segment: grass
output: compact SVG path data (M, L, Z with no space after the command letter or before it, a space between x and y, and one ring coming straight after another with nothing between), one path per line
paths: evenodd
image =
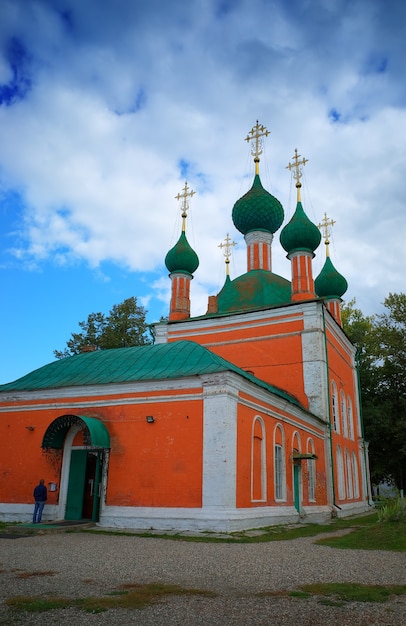
M67 532L76 532L123 536L154 538L158 538L175 541L214 543L237 543L241 544L256 543L264 543L276 541L287 541L302 537L312 537L317 535L331 533L343 529L352 529L349 533L340 537L328 537L318 539L316 543L336 548L397 551L402 552L406 551L406 516L393 515L394 509L386 509L391 511L384 516L381 511L353 518L335 519L326 524L296 524L288 526L273 526L256 529L252 535L250 531L242 531L231 533L223 533L219 536L213 533L206 533L199 535L185 535L181 533L172 534L151 532L141 532L83 529Z
M289 526L273 526L260 528L255 530L258 534L251 535L249 530L230 533L224 533L220 536L214 536L210 533L206 533L201 535L185 535L181 533L167 534L168 533L119 531L86 529L75 530L71 532L79 532L123 536L132 536L150 538L158 538L176 541L213 543L266 543L272 541L282 541L291 540L302 537L311 537L323 533L331 533L341 529L350 528L361 526L369 526L377 521L377 514L372 514L358 518L333 520L326 524L297 524Z
M196 536L188 536L180 533L174 534L147 532L123 532L117 531L85 529L79 532L96 533L143 537L159 538L176 541L182 541L212 543L264 543L276 541L287 541L302 537L312 537L317 535L331 533L345 529L351 529L349 533L339 537L328 537L318 539L315 543L343 549L359 549L397 551L401 552L406 551L406 521L380 521L376 512L362 517L340 519L336 519L327 524L297 524L290 526L274 526L257 529L260 534L251 535L249 530L214 536L209 533Z
M205 590L183 588L176 585L168 585L157 583L144 584L146 585L132 584L123 585L120 589L114 590L105 596L99 597L72 598L56 597L38 597L16 596L8 599L4 602L8 607L20 612L43 612L58 609L74 608L91 613L98 613L113 609L126 609L139 610L152 603L158 601L163 597L171 595L198 595L206 597L216 597L215 593Z
M18 612L30 612L37 613L61 609L74 608L90 613L98 613L113 609L119 609L140 610L166 596L175 595L198 595L206 597L216 597L215 593L205 590L183 588L179 586L156 583L144 584L127 584L101 597L69 598L63 597L39 597L15 596L4 601L5 605ZM255 595L263 597L267 596L290 597L298 599L307 599L311 597L317 597L320 604L337 607L342 606L347 602L354 602L383 603L397 596L406 595L406 585L366 585L354 583L315 583L300 586L299 590L287 591L263 592Z
M292 526L274 526L258 529L261 534L251 535L249 531L243 531L226 534L220 537L207 534L196 536L188 536L180 533L176 534L154 533L150 532L136 533L127 532L84 530L79 532L111 534L144 537L162 538L167 540L212 543L237 543L241 544L254 543L265 543L275 541L287 541L302 537L312 537L317 535L331 533L344 529L351 529L349 533L339 537L329 537L317 539L316 543L336 548L396 551L401 552L406 551L406 520L402 519L398 521L380 521L376 512L371 514L349 519L336 519L327 524L300 524Z
M352 602L376 602L380 603L388 601L391 597L406 594L406 585L366 585L355 583L315 583L300 586L300 590L313 596L322 596L333 597L333 601Z
M347 602L373 602L382 603L387 601L395 596L406 595L406 585L367 585L356 583L314 583L310 584L301 585L298 590L288 591L263 592L256 595L261 596L279 596L291 597L301 599L307 599L314 596L318 597L320 603L330 606L342 606Z
M352 532L341 537L330 537L318 539L316 543L322 545L326 545L334 548L349 549L378 550L406 552L406 521L400 521L398 522L377 522L357 528Z
M241 531L227 534L225 533L220 536L212 536L209 534L188 536L180 533L171 534L146 532L138 533L94 530L90 529L81 531L82 532L123 535L152 538L160 538L177 541L215 543L256 543L294 539L300 537L313 536L322 532L332 532L332 525L326 525L308 524L292 528L292 527L275 526L257 529L261 534L251 536L248 531Z

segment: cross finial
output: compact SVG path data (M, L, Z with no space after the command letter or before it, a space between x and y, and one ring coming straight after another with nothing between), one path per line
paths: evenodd
M187 182L185 182L185 186L182 190L183 193L178 193L175 199L180 200L181 204L180 208L182 212L182 232L185 232L186 228L186 222L187 212L189 209L189 205L188 198L193 196L196 192L189 189Z
M218 247L221 249L225 248L223 253L225 257L226 269L226 276L229 276L229 265L232 248L237 244L230 239L228 232L224 243L220 243Z
M303 157L301 161L300 159L301 155L299 155L297 149L295 149L295 153L293 157L292 156L293 163L289 163L286 168L293 172L292 173L293 177L296 181L297 195L297 201L299 202L301 201L300 192L301 184L300 179L302 176L302 167L309 161Z
M324 238L326 247L326 256L329 256L329 247L331 231L331 227L336 223L334 220L328 218L326 213L325 213L322 221L318 224L318 228L321 229L323 238Z
M259 172L259 155L261 155L263 151L263 142L262 137L266 137L271 133L264 126L259 124L258 119L255 126L250 131L245 139L248 143L251 141L251 155L254 156L255 168L255 173L258 174Z

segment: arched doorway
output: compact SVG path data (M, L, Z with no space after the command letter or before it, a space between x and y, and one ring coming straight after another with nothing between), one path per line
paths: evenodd
M108 432L102 420L85 416L69 415L63 415L52 422L45 432L42 443L43 449L63 449L63 454L59 498L59 510L61 517L67 520L89 519L96 522L99 518L103 476L107 474L108 451L110 447L110 440Z

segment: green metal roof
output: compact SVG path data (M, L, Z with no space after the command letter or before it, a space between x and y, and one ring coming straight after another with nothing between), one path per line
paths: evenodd
M284 278L269 271L263 270L252 270L233 280L227 279L222 289L217 297L219 313L248 310L291 303L291 283Z
M192 341L177 341L172 343L105 350L87 353L64 358L44 366L13 382L0 386L0 403L2 393L22 391L34 391L86 385L97 385L143 381L173 379L228 371L232 371L296 405L301 406L298 400L289 394L253 376L202 346Z

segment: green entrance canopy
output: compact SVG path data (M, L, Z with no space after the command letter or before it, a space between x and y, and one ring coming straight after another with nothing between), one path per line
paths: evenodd
M48 427L44 435L41 447L47 449L51 448L60 450L63 446L67 432L73 425L80 424L85 431L85 439L86 445L97 448L110 448L110 437L105 425L101 420L85 416L67 415L63 415L52 422Z

